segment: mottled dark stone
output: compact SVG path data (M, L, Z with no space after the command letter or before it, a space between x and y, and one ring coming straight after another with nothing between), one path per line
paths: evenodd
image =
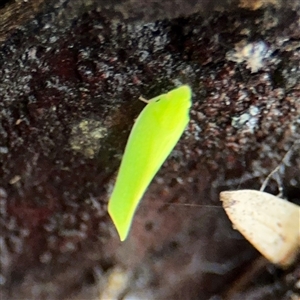
M112 287L107 282L110 273L120 267L128 281L123 293L149 299L209 299L215 294L226 299L254 297L258 299L287 299L292 292L297 293L295 283L299 262L286 272L272 266L261 266L258 273L238 288L236 282L254 268L258 253L232 227L219 203L219 192L226 189L249 188L257 189L271 170L276 167L290 147L300 136L300 91L299 10L296 1L280 9L272 7L254 11L237 8L221 12L211 11L207 17L196 11L202 2L186 1L182 10L176 10L176 1L149 2L160 7L157 11L142 6L142 1L109 2L109 8L92 2L66 1L57 6L53 0L36 9L40 12L23 20L22 26L9 27L6 32L0 30L0 157L1 295L3 299L99 299L99 288L102 293ZM135 218L128 240L121 244L106 211L106 206L130 128L144 104L136 100L141 95L149 99L182 83L188 83L194 90L190 124L176 148L157 175L146 193ZM296 147L280 176L285 198L300 204L300 147ZM241 41L252 45L255 52L261 46L264 59L257 72L253 72L253 58L239 61L234 50ZM278 185L273 179L268 186L268 192L278 193ZM188 203L198 205L194 207L180 205ZM147 23L154 18L159 21Z

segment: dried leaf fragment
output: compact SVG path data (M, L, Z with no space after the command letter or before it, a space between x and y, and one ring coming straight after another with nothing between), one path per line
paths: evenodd
M259 251L271 262L285 267L291 264L294 260L300 248L300 207L290 202L284 200L280 198L264 192L253 190L239 190L235 191L225 191L220 193L220 199L223 203L224 208L235 229L236 229Z

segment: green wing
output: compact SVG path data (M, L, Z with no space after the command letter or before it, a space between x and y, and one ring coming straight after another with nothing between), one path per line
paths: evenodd
M189 121L189 111L191 104L191 90L188 86L184 85L167 93L151 99L147 105L140 114L135 123L130 134L125 150L113 192L109 201L108 207L108 211L119 234L121 241L125 240L128 234L134 214L140 200L149 184L176 144L181 136Z

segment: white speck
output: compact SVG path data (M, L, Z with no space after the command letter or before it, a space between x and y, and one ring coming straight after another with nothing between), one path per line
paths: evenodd
M233 127L238 128L242 127L250 118L250 115L247 113L245 113L239 116L235 117L234 118L233 116L232 121L231 123Z
M249 111L250 115L253 116L257 115L259 112L260 111L258 107L256 106L252 106L254 105L250 106Z
M8 148L6 147L0 147L0 154L7 154L8 152Z
M29 49L28 54L28 59L31 60L35 60L37 59L36 55L37 51L37 48L33 47L34 48Z
M47 263L51 261L52 256L50 252L45 252L41 255L40 255L39 259L41 263Z
M251 70L252 74L256 72L263 67L263 61L269 57L272 53L266 43L262 41L255 42L247 44L244 40L235 45L235 50L227 52L226 57L228 60L233 61L239 63L245 62L247 68Z

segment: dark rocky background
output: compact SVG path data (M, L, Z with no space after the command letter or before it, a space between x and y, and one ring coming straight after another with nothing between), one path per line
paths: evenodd
M299 261L285 271L266 262L238 232L234 231L219 202L219 192L226 189L249 188L258 189L266 176L275 168L292 145L300 136L300 1L212 1L155 1L80 1L19 1L0 1L0 155L1 299L260 299L298 299L300 268ZM184 135L144 196L137 213L128 239L121 244L106 211L106 206L131 126L144 104L136 100L141 95L149 99L184 83L189 84L193 90L191 121ZM280 170L280 186L288 200L300 204L300 148L296 145L289 159ZM266 191L277 194L279 185L272 179Z

